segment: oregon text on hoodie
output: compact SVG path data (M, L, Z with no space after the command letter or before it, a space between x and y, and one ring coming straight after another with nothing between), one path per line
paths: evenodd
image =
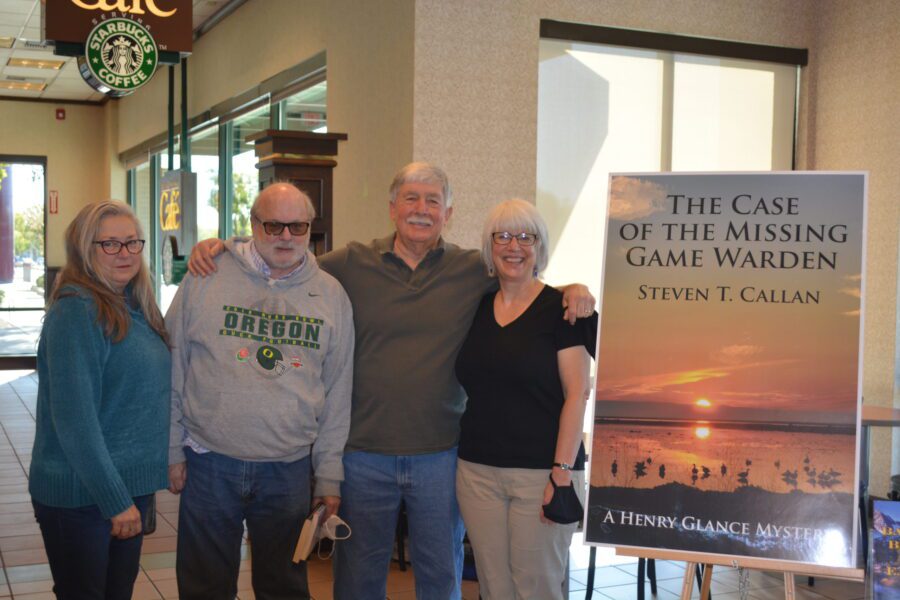
M239 460L290 462L311 454L316 479L315 495L339 495L339 483L343 478L342 455L349 428L354 336L351 305L345 291L333 277L319 270L314 256L308 252L302 267L284 279L272 280L260 273L228 242L229 250L217 259L217 273L207 278L185 277L165 318L172 345L172 420L169 464L185 461L182 447L186 429L192 439L208 449Z

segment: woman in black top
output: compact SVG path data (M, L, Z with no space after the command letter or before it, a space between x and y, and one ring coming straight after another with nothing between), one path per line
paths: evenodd
M581 440L586 397L588 393L590 356L595 346L597 313L571 326L560 314L561 293L540 281L538 275L548 262L548 237L545 223L533 205L521 200L509 200L498 205L489 215L483 232L483 255L489 274L498 278L500 290L483 298L456 362L457 375L469 397L462 420L457 475L457 498L474 550L482 598L488 599L562 599L565 561L575 524L561 525L548 520L541 509L554 495L552 480L557 486L574 486L579 499L584 493L584 450Z

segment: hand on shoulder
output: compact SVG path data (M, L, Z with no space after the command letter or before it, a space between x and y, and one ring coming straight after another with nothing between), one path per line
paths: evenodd
M197 243L192 250L188 262L188 269L190 273L196 277L205 277L217 271L215 257L225 251L225 246L223 241L217 238L208 238Z

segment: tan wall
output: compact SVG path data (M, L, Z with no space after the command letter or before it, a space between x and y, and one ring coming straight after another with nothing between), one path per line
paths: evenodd
M104 106L94 106L13 101L2 100L0 104L0 119L3 123L3 132L0 136L0 154L47 156L47 189L59 191L59 214L47 215L47 265L60 267L65 261L63 234L66 227L81 207L90 202L110 198L125 200L124 172L107 144L110 103ZM55 110L58 106L66 109L66 120L56 121Z
M900 114L900 66L892 57L900 56L900 45L896 33L900 20L900 5L892 0L800 2L793 0L766 0L758 2L691 0L609 0L605 2L534 0L497 0L485 3L468 0L416 0L414 158L435 161L447 168L455 187L456 207L449 237L465 246L476 247L485 210L500 199L512 196L535 197L537 92L539 20L544 18L810 49L810 64L802 74L798 168L870 171L867 262L867 295L865 304L864 395L868 404L890 404L893 381L899 204L895 191L900 188L900 133L895 115ZM873 450L873 491L884 494L890 471L890 444L880 436Z
M413 5L412 0L362 3L349 0L251 0L197 42L189 62L189 112L191 116L257 86L260 82L325 50L328 64L328 130L349 133L349 140L340 144L335 181L335 242L338 246L354 239L369 239L387 231L386 190L393 172L412 157L413 63ZM137 94L119 102L118 152L122 152L165 130L167 78L163 72Z
M900 111L900 65L889 57L900 57L900 41L896 34L900 25L900 4L892 0L867 0L853 3L830 0L817 4L815 41L810 50L817 60L810 65L809 75L814 92L810 100L808 164L811 168L822 170L864 170L869 172L866 271L864 374L863 395L867 404L889 406L893 404L898 242L900 207L897 192L900 187L900 127L896 118ZM872 458L873 478L871 488L873 494L885 495L888 488L887 475L891 473L890 429L884 429L874 439ZM900 453L896 453L893 472L900 472Z
M535 198L537 95L539 24L541 18L794 47L809 47L812 34L806 18L808 2L793 0L766 0L758 2L691 0L611 0L597 3L584 0L496 0L488 3L469 0L416 0L414 154L416 159L433 160L446 167L454 184L457 204L450 238L466 246L476 247L485 209L496 201L513 196Z

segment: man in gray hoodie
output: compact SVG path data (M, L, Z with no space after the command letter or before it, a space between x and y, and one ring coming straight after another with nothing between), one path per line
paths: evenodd
M202 279L186 276L165 318L172 344L173 388L170 452L170 491L181 493L176 570L181 599L233 599L236 594L244 520L252 547L252 582L257 599L309 598L305 564L294 565L290 559L309 505L311 475L315 478L313 503L326 504L326 518L338 510L343 473L342 456L349 429L354 343L352 309L346 292L334 278L320 270L307 245L314 209L308 197L290 183L276 183L260 193L251 210L253 240L231 242L218 261L218 277Z

